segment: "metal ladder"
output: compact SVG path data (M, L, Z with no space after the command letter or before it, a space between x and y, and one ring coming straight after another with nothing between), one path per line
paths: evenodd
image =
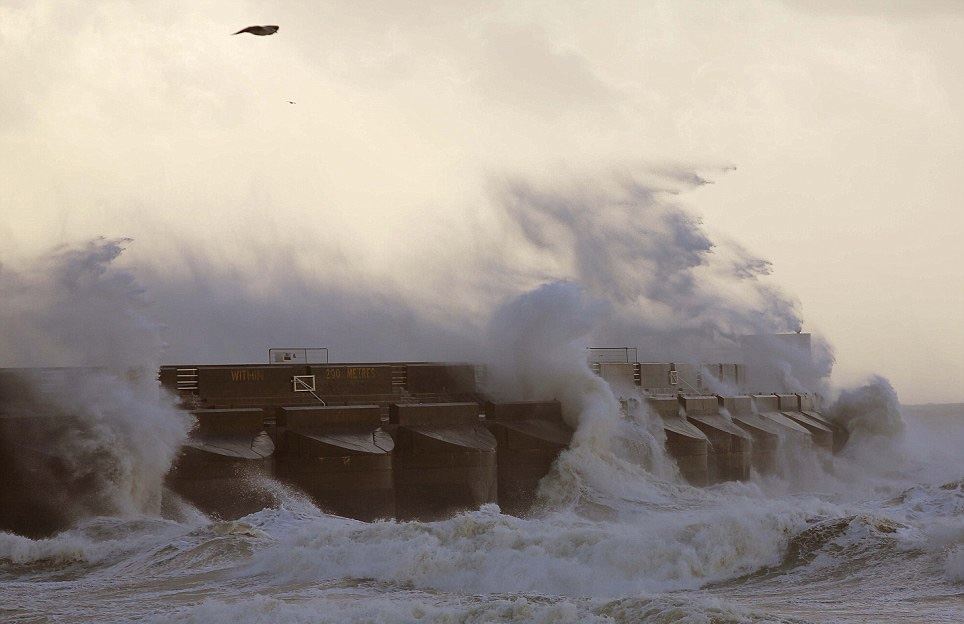
M198 390L198 368L178 368L176 371L176 390L181 394L195 394Z
M402 392L405 392L407 388L407 365L393 365L391 371L391 383L393 390L397 388Z

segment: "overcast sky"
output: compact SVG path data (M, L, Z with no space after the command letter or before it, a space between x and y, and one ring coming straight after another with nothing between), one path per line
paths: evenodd
M675 200L700 216L713 241L734 241L773 264L770 282L799 301L805 330L822 334L836 347L835 383L850 384L875 371L890 378L905 403L964 400L964 2L504 2L57 2L0 0L0 260L13 266L57 244L103 235L134 238L124 261L144 271L176 276L198 271L198 264L245 278L239 288L262 296L297 298L297 292L278 292L278 277L297 272L299 279L345 288L357 283L406 293L411 302L445 315L445 297L479 298L481 279L467 260L501 226L493 205L501 179L580 180L627 170L688 171L714 183L675 189ZM262 37L229 34L250 24L279 24L278 35ZM567 278L565 270L535 259L533 274Z

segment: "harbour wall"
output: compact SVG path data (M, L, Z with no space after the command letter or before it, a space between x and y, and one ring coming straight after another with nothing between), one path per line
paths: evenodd
M270 491L258 486L270 476L309 496L323 511L360 519L434 519L492 502L513 514L526 514L537 500L538 486L573 436L557 401L494 401L482 391L483 370L468 363L369 363L200 365L162 366L159 380L198 421L165 481L170 489L203 511L225 518L239 517L270 504ZM667 450L688 482L697 486L750 478L751 471L772 472L780 446L789 441L828 451L839 447L838 430L822 416L816 396L794 394L752 395L712 393L722 379L737 390L742 374L738 365L691 366L671 363L601 362L591 366L623 400L635 395L663 425ZM1 429L3 449L16 442L16 433Z

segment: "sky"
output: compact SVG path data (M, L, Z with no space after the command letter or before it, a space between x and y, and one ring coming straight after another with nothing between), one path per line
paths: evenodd
M455 334L462 318L484 316L495 297L537 286L543 280L585 278L584 255L562 253L557 245L523 244L507 209L524 188L535 205L604 196L606 201L577 201L572 221L603 235L572 239L601 249L610 235L642 226L657 213L610 209L627 205L612 180L646 177L648 188L694 217L714 245L713 261L745 253L769 261L769 274L752 278L795 304L804 329L822 335L835 349L834 383L851 385L874 373L888 377L906 403L964 401L964 177L964 5L956 2L443 2L61 2L0 0L0 260L7 271L29 265L52 248L101 236L133 239L120 260L138 275L169 330L171 359L262 354L265 340L328 341L323 331L304 337L306 327L324 327L329 317L381 319L379 333L354 324L357 342L408 332L424 340L446 340L426 317ZM230 34L250 24L279 24L280 32L267 38ZM291 331L274 334L256 329L284 317ZM727 299L739 306L742 290Z

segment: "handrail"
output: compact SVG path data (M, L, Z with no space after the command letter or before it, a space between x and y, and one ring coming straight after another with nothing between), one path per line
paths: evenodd
M301 352L304 364L312 363L308 359L309 352L324 352L324 361L318 363L329 364L329 349L326 347L290 347L280 348L276 347L268 349L268 364L284 363L294 359L294 355ZM283 355L281 360L277 361L273 361L275 352L281 352Z
M638 362L638 351L637 347L627 347L585 347L589 354L590 361L601 362L604 360L592 359L596 352L622 352L622 362L629 363L634 363ZM632 358L630 358L630 351L632 354ZM609 362L614 360L605 360Z

